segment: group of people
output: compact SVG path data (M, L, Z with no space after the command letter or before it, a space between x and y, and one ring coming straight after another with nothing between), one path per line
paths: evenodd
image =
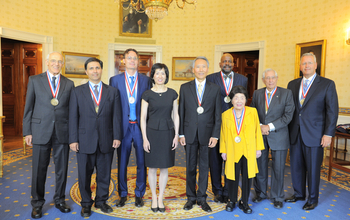
M116 207L124 207L128 199L127 168L132 147L135 149L137 168L135 195L135 206L141 208L144 204L143 197L145 193L147 176L152 195L151 210L155 212L166 212L163 199L168 179L168 168L174 166L175 151L179 143L186 148L186 191L187 201L182 209L189 210L196 204L209 213L211 209L206 200L209 175L211 180L215 202L226 203L226 210L230 212L234 210L237 202L240 209L245 213L253 213L248 204L251 185L254 179L255 196L252 201L257 203L269 197L273 202L275 208L283 208L283 202L293 202L306 199L306 178L308 182L308 200L302 209L311 210L317 206L320 177L320 169L323 157L323 147L329 146L334 135L338 113L338 100L334 82L316 74L317 63L315 55L308 53L302 55L300 67L304 77L289 82L288 89L277 87L277 72L272 69L266 69L261 76L266 87L255 91L250 107L246 106L248 98L247 85L248 79L243 75L233 72L234 63L231 54L223 54L219 64L222 71L208 75L209 63L206 57L197 57L193 62L193 71L195 79L181 85L179 101L177 92L166 86L169 79L169 70L165 64L157 63L152 66L150 77L138 73L139 55L135 48L124 51L125 72L111 77L108 86L102 82L103 62L96 58L89 58L84 66L89 81L82 85L75 87L73 82L60 74L65 61L60 53L52 52L47 57L46 64L48 68L46 72L29 78L23 122L23 133L26 143L33 146L32 185L32 218L41 218L44 202L45 184L51 151L55 165L56 187L54 197L55 207L65 214L72 210L65 202L69 149L76 152L78 167L78 180L81 199L81 217L90 217L92 205L106 213L114 212L112 208L107 204L114 151L116 148L118 159L118 188L119 198ZM289 148L294 195L284 200L284 167ZM271 169L271 189L268 197L268 172L269 154L272 158ZM92 199L91 178L96 169L96 196ZM242 177L242 199L237 201L239 177ZM157 169L160 169L159 182L159 195L157 195ZM197 164L199 174L197 179Z

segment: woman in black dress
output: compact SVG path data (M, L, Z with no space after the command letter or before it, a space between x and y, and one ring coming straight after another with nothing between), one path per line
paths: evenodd
M178 138L179 120L177 99L178 95L175 90L166 87L165 85L168 81L169 77L169 70L165 64L157 63L152 66L151 77L154 84L153 88L144 92L142 95L141 116L141 128L143 139L143 145L145 152L145 163L146 167L149 167L148 175L148 179L152 195L152 201L151 210L154 212L165 212L165 207L163 201L163 197L168 178L168 168L174 166L175 156L175 150L178 144ZM156 188L157 182L157 169L160 168L159 185L159 196L157 200Z

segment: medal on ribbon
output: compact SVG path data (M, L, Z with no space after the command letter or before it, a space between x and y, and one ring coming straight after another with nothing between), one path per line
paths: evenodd
M270 99L267 94L268 93L266 89L265 93L265 98L266 112L268 111L270 103L272 99L272 98L276 92L277 90L277 86L275 89L274 87L274 91L273 89L270 96Z
M310 81L306 89L306 91L304 94L304 78L301 82L302 90L301 94L302 92L302 96L300 102L300 103L302 106L308 93L310 88L313 81L316 76L316 75L315 73L312 79L310 79Z
M50 105L56 106L60 103L59 102L57 98L55 97L57 96L60 84L60 81L61 77L59 77L59 80L55 90L53 87L49 76L49 74L47 71L47 77L51 92L53 97L50 102L52 104Z
M135 102L135 98L133 96L137 83L138 79L138 74L137 76L133 87L131 91L130 85L128 79L127 81L126 73L124 74L125 78L125 79L127 86L130 96L128 99L129 103L132 104Z
M95 109L96 113L98 113L100 101L101 101L102 90L103 88L101 84L100 88L101 87L98 97L96 97L96 95L94 91L93 91L90 82L89 84L90 92L91 92L93 99L96 105Z
M236 113L234 108L233 111L234 119L236 127L236 131L238 136L235 137L235 141L236 143L240 143L241 141L241 137L239 136L242 128L243 120L244 122L245 112L245 106L242 111L242 112L239 122L238 121L236 117Z
M224 79L223 74L221 71L221 76L225 90L226 96L224 99L225 104L226 103L229 103L231 100L229 96L229 94L232 88L233 83L233 79L231 78L230 77L230 81L228 85L228 87Z
M205 86L204 84L203 87L201 94L199 94L197 86L197 83L196 85L196 90L198 103L199 107L197 108L197 112L199 115L203 113L204 111L204 109L201 105L202 100Z

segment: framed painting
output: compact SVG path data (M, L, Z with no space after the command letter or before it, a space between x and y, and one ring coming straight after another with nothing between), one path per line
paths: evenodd
M88 78L88 77L85 72L84 63L85 65L86 60L92 57L99 58L99 55L81 53L67 52L62 52L65 61L65 65L62 69L62 74L67 77L74 78Z
M195 58L196 57L173 57L172 60L172 80L182 80L189 81L194 79L193 66L193 62Z
M152 38L152 21L148 17L145 12L145 7L144 9L143 1L135 0L120 0L120 20L119 25L120 29L119 34L120 36L141 37L145 37Z
M296 48L295 69L295 78L298 78L302 76L302 72L300 70L300 57L305 53L311 53L315 55L316 57L317 66L316 73L324 77L325 75L325 67L326 47L326 40L320 40L318 41L317 41L301 43L296 44Z

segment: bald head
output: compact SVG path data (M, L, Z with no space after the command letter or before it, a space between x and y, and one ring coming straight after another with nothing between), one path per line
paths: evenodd
M222 72L225 74L229 74L232 71L233 67L233 56L231 54L225 53L224 53L219 64Z

